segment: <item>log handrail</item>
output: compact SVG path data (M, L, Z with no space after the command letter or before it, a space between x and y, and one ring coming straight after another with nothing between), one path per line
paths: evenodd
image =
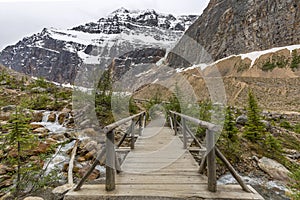
M230 172L240 185L244 191L251 193L252 192L232 166L230 163L221 152L215 145L215 133L220 131L220 127L217 125L188 116L177 112L171 111L167 111L170 116L170 123L172 128L173 126L176 136L178 132L177 128L177 124L182 129L183 137L184 148L187 149L187 133L191 135L192 137L201 148L202 146L195 136L186 125L186 120L195 123L200 126L206 129L206 152L201 161L199 169L199 173L203 173L207 165L208 185L208 190L212 192L217 192L216 165L216 156L220 158L220 159L225 165L229 170ZM176 120L177 116L181 117L182 125Z
M128 134L131 134L131 139L133 140L134 139L134 127L137 123L140 127L139 128L139 135L141 135L142 130L144 127L145 122L146 118L145 119L146 112L144 111L135 115L122 119L107 126L103 129L104 133L106 136L106 145L102 150L97 156L94 162L90 168L85 174L78 184L76 186L73 191L77 191L80 190L83 184L92 172L104 155L106 158L106 162L110 162L108 163L110 164L106 163L106 183L105 187L107 191L111 191L115 189L115 173L117 170L117 173L121 172L120 164L117 158L115 148L115 143L114 139L115 133L115 128L119 127L119 126L124 124L129 121L133 121L132 122L128 130L127 132L126 130L125 136L121 138L121 141L117 144L117 148L121 145L125 138ZM133 141L131 143L131 148L134 148L134 141ZM137 122L135 124L134 119L138 118ZM141 120L145 121L142 124Z

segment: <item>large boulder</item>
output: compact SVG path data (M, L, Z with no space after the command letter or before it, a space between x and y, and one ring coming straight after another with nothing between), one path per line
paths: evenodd
M258 166L265 172L273 178L277 180L278 180L286 182L290 181L289 175L290 173L291 172L287 169L281 164L274 160L264 157L262 157L262 158L258 160Z

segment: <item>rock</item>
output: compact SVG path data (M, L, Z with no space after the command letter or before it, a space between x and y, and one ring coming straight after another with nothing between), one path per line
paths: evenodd
M197 20L189 28L185 34L196 44L201 45L202 51L196 51L197 45L193 45L184 37L181 38L173 50L173 52L182 52L181 56L171 52L167 57L167 62L170 66L183 67L187 67L194 64L203 63L207 62L207 54L214 61L232 55L237 55L250 52L269 49L280 46L287 46L300 43L300 31L299 20L300 6L299 1L283 1L262 1L258 4L254 0L246 1L234 0L229 3L227 1L211 0L208 6ZM276 31L266 27L276 27ZM267 11L267 15L262 14ZM206 27L209 23L209 28ZM292 29L289 27L296 27Z
M37 128L32 131L33 133L37 134L42 133L40 134L45 134L49 132L49 130L43 127L39 127L41 128Z
M0 115L0 120L3 121L8 121L10 119L11 113L9 112L2 112L1 110Z
M68 115L68 113L59 113L58 118L58 120L59 124L63 124L65 120Z
M7 180L0 182L0 190L2 188L11 186L13 184L13 180L11 179L7 179Z
M98 144L97 143L96 141L91 141L87 143L83 148L83 150L87 151L91 151L95 149L97 149Z
M286 182L290 181L289 175L290 173L291 172L287 169L281 164L274 160L264 157L260 159L259 158L258 165L262 170L268 174L273 178L277 180L278 180Z
M52 138L48 138L44 141L48 144L52 144L50 145L55 144L57 143L57 140L55 140Z
M64 135L65 134L54 134L49 137L52 139L58 141L64 141L66 139Z
M63 164L63 172L67 172L68 171L69 163L70 162L67 162ZM80 168L83 168L81 167L80 167L77 165L73 167L73 173L77 173L78 172Z
M96 132L95 129L91 128L88 128L84 129L81 133L81 135L86 136L91 138L96 137L98 137L96 136L100 134Z
M1 108L1 111L6 112L14 111L16 109L16 105L7 105L9 106L5 106Z
M42 167L43 169L43 167L45 163L42 159L39 158L41 157L36 156L32 156L28 159L31 161L36 165L39 165L41 169Z
M5 155L4 154L3 150L0 150L0 161L3 157L4 158Z
M9 175L0 175L0 183L5 181L6 180L13 178Z
M35 87L31 89L31 92L36 93L42 93L47 92L47 89L39 87Z
M68 192L68 191L74 187L74 185L66 184L61 186L55 188L55 189L52 190L52 193L56 195L63 195Z
M79 162L83 162L86 161L85 157L78 157L77 161Z
M24 200L45 200L41 197L38 197L31 196L24 198Z
M8 121L0 121L0 127L4 126L8 124Z
M242 116L238 116L236 120L236 123L240 125L244 125L243 126L247 123L248 119L246 115L240 115Z
M13 199L11 192L7 192L6 194L4 193L5 194L1 193L0 194L0 200L4 200Z
M269 122L265 120L261 120L261 123L263 123L267 130L268 128L268 130L271 129L271 125L270 122Z
M84 157L85 159L86 160L92 160L95 156L96 158L97 153L96 149L93 149L93 150L89 152L87 154L86 153Z
M100 175L100 171L96 169L95 168L88 178L88 180L93 180L97 179ZM81 179L85 174L87 170L88 171L90 167L88 164L87 166L85 166L78 171L78 174Z
M73 132L65 132L64 135L66 138L78 138L78 133L71 131Z
M72 110L68 108L64 108L60 111L63 113L71 113Z
M55 122L56 120L56 114L53 112L52 111L48 117L48 122Z
M34 111L32 114L32 121L35 122L41 122L43 118L43 112L39 111Z
M8 173L9 172L15 171L14 170L14 169L2 164L0 164L0 175L4 175Z
M49 151L51 146L51 145L46 143L40 142L36 148L33 152L36 154L43 154Z
M44 127L42 124L32 123L29 125L31 129L45 128Z

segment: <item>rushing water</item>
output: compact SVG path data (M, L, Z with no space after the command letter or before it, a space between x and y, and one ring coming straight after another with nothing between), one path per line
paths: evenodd
M73 148L76 141L74 140L69 143L63 145L59 145L57 149L56 150L55 154L46 161L43 168L46 172L46 174L48 174L53 170L58 170L58 172L60 172L63 168L64 164L69 162L70 161L70 157L67 153L69 150ZM46 111L43 113L43 117L41 122L34 122L31 124L36 124L41 125L47 129L48 129L50 134L61 134L69 131L68 128L64 127L64 124L60 124L58 118L60 113L56 112L55 111L56 119L54 122L49 122L49 116L51 113L50 111ZM101 175L105 172L105 168L102 166L97 166L96 169L100 171ZM88 139L86 138L78 138L81 140ZM77 164L77 166L82 167L81 164ZM60 177L63 177L62 173L60 173Z
M288 190L286 186L282 183L278 181L272 181L265 179L267 178L256 177L242 176L242 178L246 183L250 185L255 189L267 200L286 200L290 199L286 196L285 197L285 192ZM219 179L218 182L219 185L225 184L237 184L237 182L231 174L226 174Z
M55 112L56 116L55 122L48 122L49 115L52 113L50 111L46 111L43 113L43 117L41 122L34 122L31 124L38 124L43 126L51 132L49 133L62 133L66 131L67 130L63 125L59 124L58 118L59 114L60 113L56 113Z

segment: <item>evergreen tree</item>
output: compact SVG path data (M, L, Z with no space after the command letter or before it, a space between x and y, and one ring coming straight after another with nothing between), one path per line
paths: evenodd
M264 124L261 121L260 111L258 107L258 104L254 95L251 90L250 92L249 90L248 97L248 101L247 114L248 120L245 127L245 131L244 133L246 138L253 142L259 140L261 140L264 132L265 132Z
M4 141L3 147L9 149L16 153L8 154L7 161L9 164L17 166L16 173L16 197L21 191L21 187L22 177L26 172L28 170L25 165L26 163L26 155L32 147L34 139L34 135L30 133L29 125L30 119L26 117L21 107L17 107L15 113L11 115L10 119L7 126L8 133L1 136Z
M232 142L235 142L237 140L237 136L238 130L236 126L236 122L235 122L232 110L229 106L226 110L225 122L224 123L223 130L223 134L226 139L228 139Z

